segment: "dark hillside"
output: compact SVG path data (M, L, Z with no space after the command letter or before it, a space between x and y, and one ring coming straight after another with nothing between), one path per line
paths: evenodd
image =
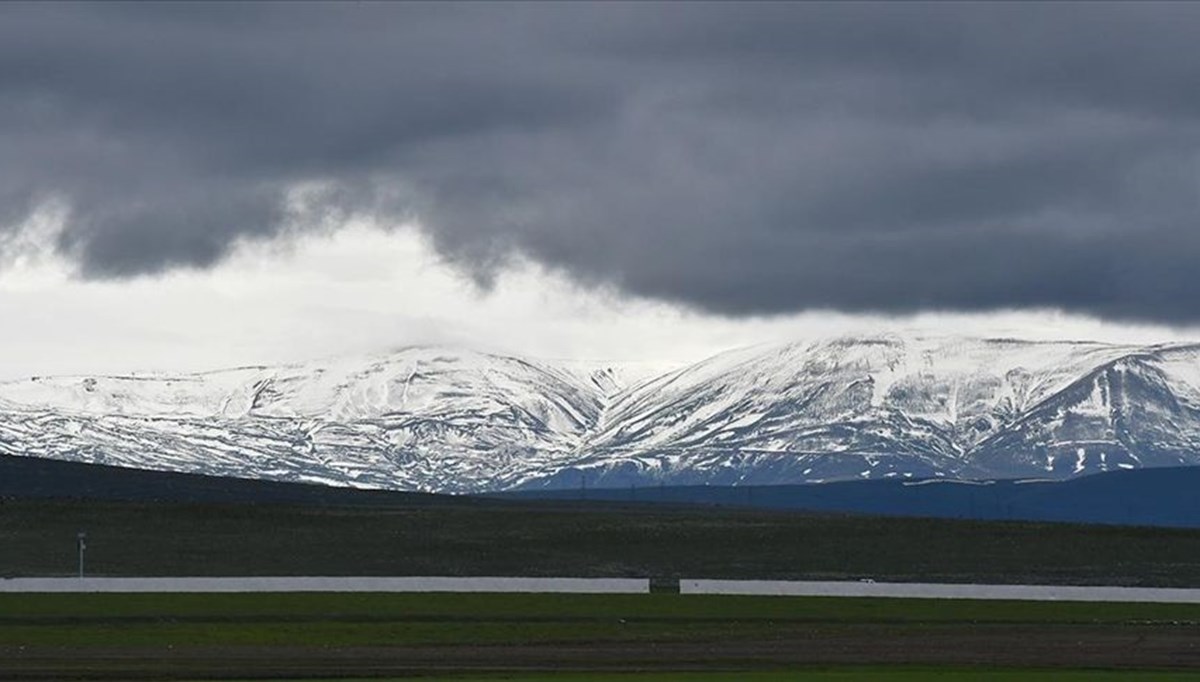
M699 486L569 490L533 490L502 494L505 499L555 499L660 502L814 511L987 520L1013 520L1200 528L1200 466L1121 471L1092 475L1064 481L1001 481L968 482L932 479L921 481L893 480L856 481L784 486Z
M0 456L0 497L14 499L76 499L153 502L212 503L252 503L378 506L441 504L445 503L462 504L464 500L438 495L355 489L155 471L27 457Z

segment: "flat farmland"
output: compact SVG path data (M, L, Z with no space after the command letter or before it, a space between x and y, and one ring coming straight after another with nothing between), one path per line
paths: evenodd
M417 679L427 682L813 682L922 682L926 680L968 682L1099 682L1145 680L1149 682L1189 682L1200 679L1200 674L1149 670L1116 671L1091 669L1087 670L1037 669L990 670L978 668L944 668L913 666L844 666L832 668L798 668L786 671L764 672L682 673L572 673L516 674L437 677L376 678L374 682L395 682ZM343 679L307 680L302 682L348 682Z
M974 668L935 668L915 666L845 666L834 668L812 668L770 672L680 673L571 673L519 674L414 678L432 682L717 682L922 682L926 680L969 682L1097 682L1145 680L1149 682L1188 682L1200 679L1200 674L1145 670L1119 671L1093 669L1080 671L1035 669L989 670ZM375 682L396 682L415 679L407 678L376 678ZM306 680L302 682L346 682L346 678L321 680Z
M1046 669L1059 673L1074 669L1190 674L1200 667L1200 605L1055 603L675 595L261 594L14 594L0 595L0 678L12 680L127 679L271 679L415 676L444 680L465 674L530 679L548 671L579 673L575 679L596 679L598 673L670 674L707 672L781 674L860 674L863 664L903 676L920 667L960 673Z
M553 670L558 680L721 682L731 679L791 680L1026 679L1191 679L1200 666L1200 605L687 595L307 594L0 594L0 680L183 680L403 678L539 680ZM0 506L0 576L69 576L76 570L75 533L88 531L87 573L94 576L549 576L671 578L912 581L1200 587L1200 532L1189 530L923 519L593 503L518 503L472 500L389 506L158 503L73 500L9 500Z
M306 505L103 502L80 500L8 500L0 505L0 577L69 576L76 572L76 532L88 532L87 573L96 576L491 576L772 579L781 580L855 580L863 578L900 582L1110 585L1200 588L1200 530L863 516L583 502L506 502L450 499L436 503L375 507Z

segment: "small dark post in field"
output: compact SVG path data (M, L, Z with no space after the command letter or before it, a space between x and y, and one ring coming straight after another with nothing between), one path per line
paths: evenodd
M84 576L84 554L86 547L86 532L81 531L77 533L78 565L78 576L81 580Z

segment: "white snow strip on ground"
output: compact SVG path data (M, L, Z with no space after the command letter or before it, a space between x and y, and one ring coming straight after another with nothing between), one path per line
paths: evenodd
M682 594L702 594L908 598L999 600L1113 602L1200 603L1200 589L1091 586L1007 585L969 584L894 583L864 581L855 582L839 581L752 581L683 579L680 586Z
M517 577L126 577L120 578L88 577L84 578L18 578L0 579L0 592L105 592L122 593L145 592L458 592L502 593L590 593L596 594L649 593L648 579L521 578Z

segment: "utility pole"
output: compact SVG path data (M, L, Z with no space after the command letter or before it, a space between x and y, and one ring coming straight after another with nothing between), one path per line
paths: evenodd
M86 532L80 531L77 535L78 561L78 576L80 579L84 579L84 554L86 547Z

